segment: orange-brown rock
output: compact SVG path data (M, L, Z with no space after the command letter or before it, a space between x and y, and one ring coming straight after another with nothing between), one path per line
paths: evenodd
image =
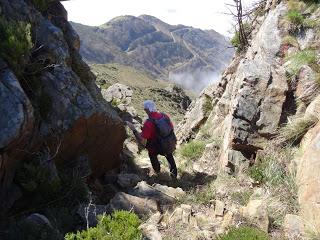
M320 232L320 173L319 175L320 169L320 122L314 128L309 131L305 137L303 144L304 153L302 157L299 159L297 169L297 183L299 188L298 193L298 197L300 208L300 213L301 217L306 224L307 231L316 231Z
M57 159L57 164L64 164L65 162L72 161L83 155L88 156L92 174L96 177L98 177L106 171L116 168L121 164L120 155L126 135L124 127L120 120L116 121L109 119L107 115L103 113L96 113L86 119L82 117L75 122L73 127L64 134L61 140L61 145ZM57 144L55 140L51 139L52 144L52 148L55 148Z

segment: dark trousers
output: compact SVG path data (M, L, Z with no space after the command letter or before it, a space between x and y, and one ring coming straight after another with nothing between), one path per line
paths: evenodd
M174 177L176 178L177 176L177 169L174 158L172 154L167 154L165 156L170 166L170 174ZM151 161L152 166L155 172L158 173L160 172L160 164L157 156L159 155L157 154L150 154L149 152L149 157Z

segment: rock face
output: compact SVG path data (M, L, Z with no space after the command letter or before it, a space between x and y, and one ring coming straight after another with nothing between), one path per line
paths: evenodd
M221 137L222 141L218 154L212 147L206 147L201 159L194 167L195 171L202 172L206 171L200 163L216 167L216 172L223 169L230 173L237 174L243 167L247 167L255 161L258 151L265 148L268 141L274 137L279 127L286 123L290 124L291 118L312 119L316 123L320 120L319 96L319 87L316 83L319 76L319 36L314 28L305 28L292 35L283 22L288 10L284 1L267 1L266 8L266 15L257 19L249 46L247 51L235 57L229 67L225 70L219 83L214 87L207 87L205 96L210 96L211 109L207 116L203 110L204 103L204 96L202 95L192 103L185 118L179 127L178 136L180 143L193 139L201 139L204 133L210 136ZM302 144L303 156L297 159L297 179L299 201L301 210L300 215L304 225L311 227L319 232L320 227L319 218L319 177L317 173L319 169L319 133L320 129L319 122L316 126L312 125ZM284 58L310 49L315 56L314 64L302 63L292 79L292 59ZM319 9L313 10L305 10L310 20L318 19L320 15ZM285 42L284 39L288 34L297 39L297 47ZM267 221L263 222L261 228L267 231Z
M28 157L27 151L40 151L42 146L48 146L51 154L55 156L56 163L65 163L76 160L82 156L88 156L93 176L99 176L108 170L117 167L120 163L119 156L125 136L125 129L119 117L109 104L104 101L94 82L95 78L79 54L80 42L79 37L68 22L66 16L66 12L59 1L52 1L43 15L28 1L18 0L13 1L1 0L0 5L3 15L10 21L23 21L31 25L31 32L34 48L38 51L31 56L29 65L42 62L36 74L27 76L28 80L36 80L40 86L38 90L33 88L30 95L30 89L21 86L15 74L1 61L0 87L1 89L0 96L2 103L0 108L2 113L0 120L0 142L1 146L0 161L0 172L1 208L7 209L6 196L10 188L17 164L26 157Z
M233 49L226 48L229 44L225 37L212 30L206 31L181 25L172 26L152 16L143 15L138 17L130 16L123 16L117 17L106 23L97 27L91 27L75 23L72 24L80 35L82 43L81 49L81 53L88 62L95 63L118 63L131 66L145 71L158 78L168 79L174 82L179 83L186 88L201 91L207 84L206 78L213 74L219 74L226 66L230 60L233 54Z

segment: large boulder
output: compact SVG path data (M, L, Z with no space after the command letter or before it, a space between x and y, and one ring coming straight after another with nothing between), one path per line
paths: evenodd
M110 202L107 206L109 211L121 210L132 211L136 213L137 215L141 216L150 215L150 214L158 212L159 208L158 203L154 200L146 198L139 197L131 195L122 192L118 192L115 196Z
M0 58L0 102L1 100L0 110L1 114L0 119L0 147L1 151L0 156L0 209L9 209L16 199L16 198L22 194L15 194L18 190L16 192L17 187L12 187L12 183L17 165L19 162L25 155L24 149L31 145L30 144L34 130L35 121L33 112L34 112L32 105L22 88L18 80L14 74Z
M137 184L135 188L130 191L130 194L141 197L146 197L150 199L152 199L164 205L166 204L170 204L174 203L178 199L185 195L185 192L180 188L176 188L165 186L166 185L155 184L151 186L144 181L142 181Z
M242 214L250 223L255 225L265 232L268 232L269 226L269 219L268 214L267 207L266 203L262 200L250 200L246 207L245 206L242 210Z
M320 211L319 205L320 199L320 184L319 186L320 178L319 172L320 166L319 156L320 152L320 124L318 123L314 128L309 131L305 137L303 144L304 153L303 153L302 157L298 160L297 173L298 197L300 208L300 214L302 219L307 227L312 228L305 231L316 231L320 232L320 221L319 217Z

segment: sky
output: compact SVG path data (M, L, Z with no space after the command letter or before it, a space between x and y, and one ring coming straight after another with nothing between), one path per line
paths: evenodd
M234 2L231 0L199 0L195 1L177 0L114 0L110 1L104 0L72 0L68 1L62 2L68 12L69 21L72 21L92 26L99 26L115 17L123 15L129 15L138 16L143 14L147 14L156 17L169 24L181 24L198 28L205 30L213 29L222 34L228 36L232 35L232 17L226 14L228 11L225 4ZM243 0L244 4L247 5L255 0Z

